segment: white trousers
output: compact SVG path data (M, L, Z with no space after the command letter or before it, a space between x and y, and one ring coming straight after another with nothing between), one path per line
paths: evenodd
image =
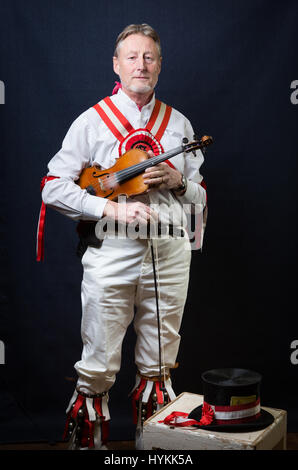
M81 360L74 365L78 375L77 390L87 393L100 393L109 390L115 381L116 375L120 368L122 343L128 326L133 320L137 338L135 348L135 362L140 373L150 377L159 375L159 354L156 303L152 259L149 241L140 239L134 240L127 238L121 239L105 238L100 248L88 247L82 259L82 263L84 271L82 285L82 320L81 329L83 348ZM161 322L162 372L167 374L175 364L180 341L179 331L187 294L191 254L189 240L187 236L180 238L157 238L152 240L154 249L155 261L159 290L159 309Z

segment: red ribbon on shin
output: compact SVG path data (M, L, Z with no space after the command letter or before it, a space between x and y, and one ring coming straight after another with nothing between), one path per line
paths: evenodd
M75 419L77 416L79 410L84 404L85 406L85 397L79 394L77 398L71 413L71 417Z
M160 388L160 383L158 382L155 383L155 388L157 396L157 403L159 404L163 404L164 402L164 398L163 393Z
M90 421L88 410L86 404L86 397L80 394L79 393L73 407L68 413L66 423L63 435L63 440L66 440L68 436L70 422L77 419L79 410L83 410L83 415L81 418L80 425L82 429L78 436L80 441L79 443L80 447L85 447L92 448L95 446L94 441L95 421ZM105 420L105 416L103 416L101 398L96 396L93 400L93 405L94 409L101 420L100 427L101 425L101 439L103 444L107 444L109 431L108 421Z
M88 412L84 419L82 434L81 439L81 446L90 448L94 447L94 422L89 421Z

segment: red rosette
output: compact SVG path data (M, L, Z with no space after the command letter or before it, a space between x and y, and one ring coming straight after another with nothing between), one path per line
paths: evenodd
M129 133L121 142L119 146L119 157L131 149L138 148L145 151L145 152L152 151L155 156L163 153L163 149L160 143L148 130L144 129L137 129Z

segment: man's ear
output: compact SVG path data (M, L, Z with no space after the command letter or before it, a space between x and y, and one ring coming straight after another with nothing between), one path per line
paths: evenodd
M161 71L162 61L162 57L160 57L159 62L159 74Z
M116 74L119 75L119 62L117 57L115 56L113 56L113 69Z

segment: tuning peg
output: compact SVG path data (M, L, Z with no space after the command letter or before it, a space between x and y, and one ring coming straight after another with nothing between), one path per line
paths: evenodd
M193 139L195 141L199 141L199 136L196 134L194 134Z
M188 138L184 137L182 140L183 144L187 144L188 142Z

